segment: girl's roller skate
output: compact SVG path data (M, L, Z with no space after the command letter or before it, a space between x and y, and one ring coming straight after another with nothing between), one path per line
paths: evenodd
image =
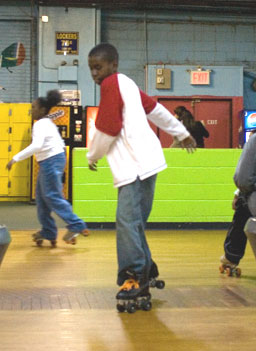
M32 235L32 239L36 244L39 247L41 247L43 243L44 240L48 240L46 239L41 235L40 231L39 231L33 234ZM52 247L55 248L57 247L57 241L55 240L49 240L51 244Z
M133 313L140 309L146 311L151 310L152 306L151 299L151 295L149 292L149 286L148 282L144 283L144 284L137 279L135 274L134 277L127 279L121 287L119 291L116 296L117 302L116 308L119 312L123 312L127 311L129 313Z
M230 261L223 255L220 259L221 264L219 267L220 274L221 273L226 273L228 277L229 275L231 278L234 274L236 277L240 277L241 275L241 269L237 267L237 264L235 264Z
M158 280L156 279L159 275L158 267L154 261L152 261L151 270L150 268L149 277L149 287L154 288L160 289L164 289L165 285L165 281L163 280Z
M87 229L85 229L80 232L73 232L69 230L68 229L66 233L63 237L63 240L68 244L70 244L75 245L76 243L76 239L78 235L89 236L89 230Z

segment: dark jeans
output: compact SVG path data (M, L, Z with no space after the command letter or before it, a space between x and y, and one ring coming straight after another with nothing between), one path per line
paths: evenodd
M231 225L227 233L226 238L224 242L224 249L226 258L233 263L238 264L244 255L247 241L247 238L244 232L244 227L247 221L252 215L248 208L246 200L243 196L239 196L236 204L236 208Z

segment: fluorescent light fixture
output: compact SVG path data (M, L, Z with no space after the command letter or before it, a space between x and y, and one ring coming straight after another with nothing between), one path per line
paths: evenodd
M48 16L44 15L40 18L42 18L42 22L47 23L48 21Z

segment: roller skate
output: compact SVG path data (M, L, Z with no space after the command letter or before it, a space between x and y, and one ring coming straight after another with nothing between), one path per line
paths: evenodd
M63 237L63 240L68 244L70 244L75 245L76 243L76 239L78 235L89 236L89 230L87 229L85 229L80 232L73 232L69 230L68 229L66 233Z
M153 260L152 262L151 269L150 268L149 277L149 287L151 288L164 289L165 285L165 281L164 280L160 280L156 279L159 275L159 272L156 264Z
M137 281L136 276L126 280L122 286L121 286L119 291L116 296L117 302L116 306L118 311L121 312L135 313L138 310L148 311L152 309L151 296L149 292L149 286L148 282L142 285L138 279Z
M226 273L228 277L229 276L231 277L235 275L236 277L240 277L241 275L241 270L238 266L237 268L237 264L235 264L230 261L223 255L220 259L221 264L219 267L220 274L221 273Z
M32 235L32 239L36 244L39 247L41 247L43 243L44 240L48 240L46 239L41 235L40 231L39 231L33 234ZM57 241L55 240L49 240L51 244L52 247L55 248L57 247Z

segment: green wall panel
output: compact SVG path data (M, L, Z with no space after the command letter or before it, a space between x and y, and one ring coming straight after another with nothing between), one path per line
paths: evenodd
M176 200L230 200L230 194L235 190L235 186L232 184L218 184L217 188L215 185L213 192L213 185L211 184L164 184L159 182L159 177L156 185L155 200L171 200L169 199Z
M75 194L76 200L77 201L86 199L87 200L116 200L117 198L117 189L113 189L113 184L111 183L109 184L97 184L97 191L95 191L95 186L92 185L94 184L74 184L73 187L73 193Z
M158 179L161 183L174 184L221 184L226 183L224 184L229 184L232 179L230 172L231 167L218 167L216 168L212 167L208 168L204 167L187 167L186 165L183 167L168 167L167 171L161 172L158 175Z
M73 157L74 155L73 163L73 167L80 167L85 168L83 167L87 166L87 160L86 155L87 151L86 148L77 148L73 149ZM99 161L99 167L108 167L107 159L105 158L103 158L103 159Z
M170 166L174 163L176 167L186 167L184 166L193 167L210 167L208 166L216 167L220 167L222 166L227 167L231 167L236 165L237 161L237 154L240 154L240 150L233 151L236 149L199 149L191 155L184 150L176 149L169 150L171 149L166 149L165 155L167 164Z
M233 176L237 162L242 151L238 149L200 149L192 154L180 149L164 149L168 168L158 174L154 203L149 222L230 222L233 214L231 203L235 187L233 181ZM75 148L73 152L73 206L75 213L88 222L115 222L117 191L113 186L113 179L106 158L98 161L98 172L93 172L88 169L85 148Z
M74 184L92 184L96 183L99 184L104 183L113 184L112 177L112 175L109 168L103 167L98 167L98 169L97 173L89 170L88 168L77 167L75 173L74 171L73 180Z

